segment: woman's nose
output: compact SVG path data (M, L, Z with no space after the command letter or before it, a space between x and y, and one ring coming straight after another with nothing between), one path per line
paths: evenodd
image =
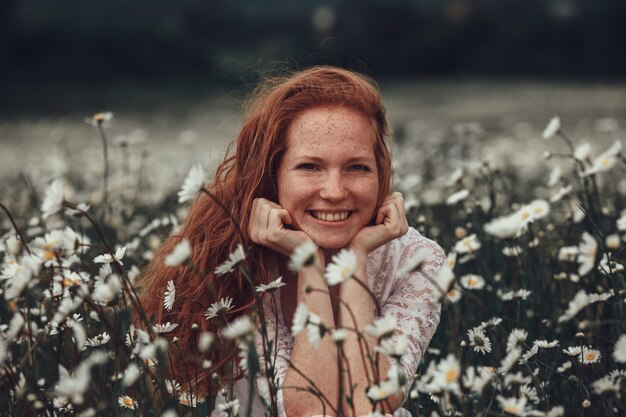
M323 199L337 201L335 200L340 200L346 197L347 193L346 187L344 181L342 178L341 174L334 174L330 173L326 178L321 188L320 195Z

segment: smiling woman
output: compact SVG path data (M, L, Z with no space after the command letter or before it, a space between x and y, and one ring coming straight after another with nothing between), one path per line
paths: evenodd
M240 408L262 417L268 409L276 416L365 415L374 408L391 414L405 401L416 369L439 321L438 294L430 282L446 262L441 248L408 226L401 193L390 192L391 162L387 145L388 127L379 92L368 77L335 67L314 67L282 78L263 81L250 100L235 151L224 159L207 191L196 199L180 232L164 243L144 273L140 284L143 307L157 323L170 322L180 324L170 333L178 338L180 348L172 353L172 375L188 388L204 393L211 390L210 375L214 370L225 382L232 376L223 365L237 350L244 359L233 371L237 374L230 389L217 391L215 417ZM203 358L211 360L210 370L189 380L189 363L197 363L197 332L208 330L218 334L216 346ZM164 265L168 256L183 239L191 245L189 261L181 266ZM259 358L265 358L250 384L242 376L250 357L246 352L253 344ZM384 352L384 358L375 364L362 360L362 341ZM264 315L264 329L257 317L254 327L247 317L252 310ZM218 266L234 251L240 255L226 269ZM424 261L406 274L406 265L418 255ZM163 292L173 293L171 281L177 290L175 301L169 297L164 309ZM245 261L253 272L246 276L237 264ZM274 351L270 356L263 355L269 340ZM241 339L253 326L252 339ZM370 329L359 338L354 330ZM231 338L239 339L238 349L232 347ZM237 249L240 244L247 248L245 256ZM264 296L256 300L254 286ZM324 275L322 269L331 264Z

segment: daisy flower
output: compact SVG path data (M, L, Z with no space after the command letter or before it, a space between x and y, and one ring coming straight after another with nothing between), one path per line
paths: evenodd
M561 176L562 172L561 168L557 164L551 171L549 177L548 184L547 182L548 187L554 187L557 183Z
M230 272L236 268L245 258L245 253L243 248L241 244L238 244L236 249L229 255L229 259L220 265L215 269L215 274L222 275Z
M392 357L398 358L406 353L408 348L409 344L408 338L402 333L400 333L395 341L391 339L387 338L380 341L380 345L375 348L375 352L376 351L380 352Z
M622 334L614 346L613 357L616 362L622 363L626 363L626 334Z
M240 339L244 338L252 333L254 329L252 322L247 315L244 315L239 317L230 323L228 327L222 330L222 333L225 338L233 340L234 339Z
M310 266L314 264L316 260L316 256L318 248L312 240L307 240L297 246L294 250L290 257L288 265L289 269L293 272L297 272L301 270L304 266Z
M518 213L514 213L496 218L487 223L483 227L484 231L489 234L500 239L505 239L514 238L526 231L526 226L527 224Z
M176 290L174 285L173 280L169 280L167 284L167 286L166 290L164 294L164 307L166 311L171 312L176 296Z
M447 294L447 298L450 302L454 303L458 302L461 298L462 294L459 287L455 285L455 287L449 290Z
M205 178L205 173L201 165L197 164L191 168L187 176L184 181L183 185L181 189L178 193L178 202L181 203L194 199L203 187Z
M305 303L300 302L297 307L295 311L293 316L292 321L291 331L294 336L298 335L304 328L308 321L309 311Z
M398 385L393 381L389 380L385 380L377 384L369 387L366 392L367 397L373 402L379 402L383 400L396 393L399 389Z
M618 161L618 156L621 151L621 141L616 141L608 150L604 152L594 159L592 166L580 174L581 177L583 177L607 171L611 169Z
M569 185L565 187L560 187L558 191L550 198L550 203L555 203L559 201L564 197L572 192L573 189L571 185Z
M597 242L589 232L584 232L581 237L581 241L578 247L579 252L577 258L577 262L580 264L578 272L581 276L585 275L592 270L594 265L598 246Z
M178 325L177 323L172 323L168 322L164 324L158 324L154 325L152 329L153 329L154 332L159 334L166 333L170 332L175 329Z
M536 345L539 347L544 349L553 348L557 346L559 342L557 341L559 340L554 340L550 342L549 342L546 340L535 340L534 343Z
M618 250L620 247L621 243L619 234L611 234L606 237L605 241L606 247L612 250Z
M209 320L218 316L224 314L229 311L233 308L232 301L233 303L233 297L225 297L214 303L205 311L204 315L207 320Z
M239 411L240 404L239 400L236 398L231 401L226 402L218 404L218 407L222 412L227 413L228 416L237 416Z
M385 314L385 315L377 319L370 325L366 325L364 329L370 334L378 339L389 336L397 329L397 323L395 318L389 314Z
M461 285L466 289L471 290L479 290L485 287L485 280L481 276L473 274L467 274L460 278Z
M333 256L332 262L326 267L325 278L329 286L339 284L351 278L356 270L357 264L357 256L353 251L342 249L339 253Z
M612 273L620 272L624 270L624 266L623 265L612 260L609 260L609 256L607 254L603 254L603 256L598 267L598 271L605 275L609 275Z
M560 119L557 115L551 119L546 127L542 133L542 136L544 140L548 140L552 138L558 133L561 128L561 124Z
M170 395L177 395L177 393L181 390L181 386L180 385L177 381L168 379L165 379L164 383L167 391Z
M443 359L437 364L433 381L435 385L443 389L451 388L458 384L461 373L461 367L457 358L453 354L449 354L445 359Z
M481 244L474 233L464 238L457 242L453 250L458 254L472 253L481 248Z
M51 183L49 187L46 189L45 194L44 200L41 208L42 214L44 219L55 213L60 210L63 204L64 199L63 186L63 180L57 179Z
M176 266L181 264L188 259L192 252L192 249L190 243L187 239L182 239L175 247L171 253L165 258L164 264L167 266Z
M124 245L124 247L118 248L112 257L111 254L107 253L103 255L100 255L94 258L93 263L102 263L107 264L117 262L121 265L123 265L122 260L125 254L126 248Z
M343 329L339 328L341 329L336 329L332 330L331 335L331 339L336 343L341 343L346 340L347 334L348 336L347 330Z
M204 331L199 335L198 340L198 350L201 352L208 352L214 340L214 335L210 332L208 331Z
M129 409L133 410L137 409L138 405L137 401L130 397L131 396L123 395L125 396L120 396L118 399L118 404L123 407Z
M599 362L601 358L601 355L599 350L588 348L590 347L583 347L581 357L579 357L579 361L580 361L584 364L591 364Z
M526 410L527 398L523 396L520 398L512 397L508 398L498 395L496 400L499 402L500 406L504 412L510 414L518 416L526 416L529 410Z
M94 347L100 346L106 344L109 340L110 342L110 335L106 332L104 332L92 338L87 339L84 343L85 346Z
M271 293L275 291L277 289L281 287L286 285L286 284L282 282L282 276L267 284L262 284L256 287L255 291L258 292L262 293L266 292Z
M492 346L489 337L487 337L481 329L476 328L468 330L468 337L470 344L475 352L479 352L483 354L490 353L492 349Z
M470 193L468 189L463 189L450 195L446 200L446 205L453 205L458 203L462 201L468 197Z
M96 113L92 116L84 119L85 123L87 123L95 127L106 124L107 123L113 119L113 113L109 111L105 112L100 112Z
M310 312L309 317L309 322L306 327L307 327L307 334L309 342L313 347L317 347L320 345L322 336L321 319L316 315Z
M178 398L180 404L184 406L189 407L195 408L197 405L198 400L196 395L192 393L187 391L180 394Z

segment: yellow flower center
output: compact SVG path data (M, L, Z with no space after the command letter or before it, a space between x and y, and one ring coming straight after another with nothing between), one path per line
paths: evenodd
M516 406L512 404L508 404L504 410L504 411L511 414L518 414L519 412L519 408Z
M444 374L444 378L447 383L451 383L455 381L458 377L459 374L458 369L454 368L449 370Z
M523 220L528 220L530 216L530 215L531 214L526 211L522 213L521 216Z
M65 277L63 281L63 286L68 286L72 285L73 281L70 277Z
M471 286L473 286L477 284L478 280L474 277L470 277L468 281L468 285Z
M44 260L48 261L50 260L54 260L55 258L55 253L51 251L48 250L44 252L43 256Z
M134 400L131 398L127 396L126 395L123 399L123 402L125 406L130 407L134 406Z
M541 214L543 210L539 207L536 207L534 210L535 213L537 214Z
M591 361L595 360L596 356L595 353L591 352L589 352L585 354L585 359L589 361Z
M495 372L495 367L491 366L487 366L484 368L487 372L491 373Z
M606 167L610 165L610 160L608 158L604 158L601 162L601 165L604 167Z
M342 277L346 278L350 276L351 268L347 265L342 268L341 273Z

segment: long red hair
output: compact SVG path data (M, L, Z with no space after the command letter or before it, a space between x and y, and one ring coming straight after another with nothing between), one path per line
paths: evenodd
M180 325L169 335L178 337L182 352L194 352L198 333L191 328L195 322L202 331L209 330L215 333L223 324L216 320L208 321L203 316L206 307L224 297L232 297L235 308L229 315L229 320L243 313L255 302L254 291L240 272L234 272L225 276L215 276L214 271L240 243L247 249L246 262L254 271L253 277L255 285L266 284L278 277L269 276L278 260L278 254L251 241L247 231L253 200L260 197L278 202L277 173L280 160L286 148L286 132L290 123L301 111L318 106L331 105L347 106L360 112L372 121L376 134L375 153L379 177L379 205L388 193L391 179L391 162L386 140L389 133L385 112L378 89L372 80L363 75L335 67L318 66L284 76L264 79L254 91L246 106L243 125L235 141L230 145L223 161L217 168L214 179L207 189L225 206L220 206L204 193L199 194L193 203L179 233L168 238L156 252L139 281L140 300L148 318L152 317L155 323L174 322ZM183 238L189 239L192 249L189 263L179 267L164 266L164 259ZM163 296L168 280L173 280L176 288L177 298L171 313L164 310ZM210 356L215 365L225 356L218 350ZM182 365L174 360L173 369L175 374L182 372ZM228 209L237 224L223 211Z

